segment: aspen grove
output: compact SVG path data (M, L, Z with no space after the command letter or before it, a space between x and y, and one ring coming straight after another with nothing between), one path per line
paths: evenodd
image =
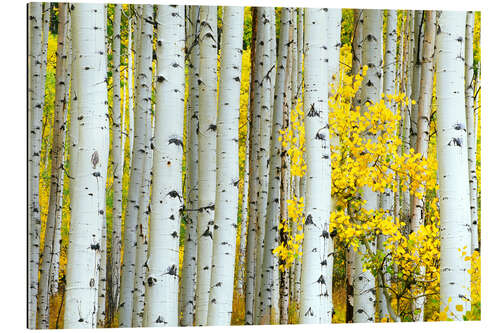
M481 320L481 314L481 17L479 12L459 11L210 6L148 4L54 3L28 3L28 271L27 290L28 328L76 328L355 323Z

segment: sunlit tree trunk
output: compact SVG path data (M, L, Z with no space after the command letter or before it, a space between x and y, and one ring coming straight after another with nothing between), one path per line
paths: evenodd
M478 233L477 188L476 163L476 148L477 144L476 139L474 113L474 75L473 62L474 58L473 51L474 11L468 11L466 19L465 52L465 96L467 131L468 155L470 203L471 225L471 251L479 250Z
M49 309L50 303L52 270L54 267L53 261L59 260L59 246L54 243L61 238L56 236L57 231L60 231L60 227L62 215L62 197L64 158L64 146L66 130L67 92L68 88L66 79L68 51L66 43L67 17L67 4L59 3L59 12L58 37L56 72L55 82L56 82L54 110L53 135L52 140L51 158L52 162L51 167L51 178L49 200L49 206L44 238L44 246L41 259L42 265L40 271L37 317L38 328L43 329L49 329Z
M279 290L279 281L274 279L274 275L278 270L278 259L272 252L278 245L279 234L278 229L280 222L280 195L281 173L281 143L279 139L283 124L283 111L286 91L285 80L289 44L290 9L283 7L281 11L281 18L280 35L278 51L277 73L276 77L272 125L272 130L270 134L269 167L269 171L268 192L265 224L264 247L262 267L262 278L260 286L261 320L262 324L278 323L276 316L279 312L279 306L277 300L272 296L275 289Z
M420 93L418 105L418 119L416 149L416 153L422 154L422 158L427 158L429 141L430 121L431 106L433 89L434 69L433 63L436 31L435 22L436 15L435 11L425 11L425 33L423 42L420 86L419 93ZM412 208L411 231L415 233L418 232L419 228L424 225L425 203L424 204L425 186L425 182L416 190L422 197L415 196L412 203ZM415 299L412 304L413 316L415 321L424 321L424 309L425 297L422 296ZM421 276L425 276L425 267L421 266L419 273Z
M29 282L28 301L28 328L36 328L36 318L38 283L38 276L40 244L40 232L41 226L39 196L39 183L42 123L42 113L43 89L41 85L42 49L42 3L29 3L29 27L30 31L29 38L29 84L29 122L30 126L29 161L29 191L28 195L29 205L29 227L28 231L29 243L29 271L28 278Z
M334 9L330 8L327 13L328 25L327 45L328 59L328 90L329 96L338 89L338 87L340 80L340 58L341 36L341 31L342 9ZM327 270L326 281L330 302L332 302L332 278L333 270L334 248L334 242L332 237L328 237L328 241ZM339 138L335 135L331 138L330 147L335 147L339 145ZM337 198L333 196L331 198L331 208L332 210L336 209ZM333 84L333 92L331 87ZM328 112L332 112L330 108Z
M397 40L397 10L387 10L387 28L386 44L384 58L383 92L388 106L395 115L396 112L396 105L386 97L396 93L396 62ZM387 306L385 295L382 288L383 285L388 283L388 276L386 276L385 281L381 281L380 277L378 277L377 296L377 307L379 320L383 318L389 318L389 314ZM390 189L386 189L380 196L380 205L387 216L394 216L394 192ZM383 243L388 238L380 233L377 238L377 249L386 255L386 251ZM387 173L388 178L392 178L394 174L393 170L388 170ZM391 135L396 135L396 133L391 133Z
M213 229L215 204L216 184L216 133L217 109L217 7L203 6L200 9L200 66L199 87L200 91L199 130L199 154L198 207L198 215L197 236L198 240L196 302L195 325L204 327L207 323L212 257Z
M332 314L330 298L327 285L327 258L329 246L329 224L331 204L331 186L330 145L328 127L328 99L327 54L321 51L327 40L327 12L323 9L310 9L306 8L304 16L305 25L304 30L304 97L306 160L307 167L306 176L306 189L303 255L303 261L301 279L301 300L299 322L306 324L330 323Z
M416 103L411 105L410 130L410 147L416 150L418 114L418 104L420 93L421 71L423 44L423 24L424 22L423 11L416 9L414 13L413 32L412 69L411 98ZM411 201L413 202L414 198L412 195Z
M352 246L348 246L346 249L346 323L353 322L354 310L354 277L356 274L356 268L354 264L355 254ZM363 16L363 11L358 9L354 9L354 26L352 48L352 60L351 75L355 75L359 73L361 69L362 54L363 26L364 21ZM361 105L361 91L358 90L353 101L353 111L356 107Z
M105 244L100 244L103 217L106 207L103 197L107 173L108 129L107 104L106 67L104 14L104 5L76 4L72 22L72 37L75 43L78 76L77 93L79 113L79 133L77 159L77 167L74 174L74 189L69 238L65 301L64 328L95 328L97 319L97 298L100 257Z
M238 206L238 187L239 181L238 144L241 73L243 30L243 7L229 6L224 8L223 21L224 27L221 43L221 68L219 92L219 106L217 124L217 163L214 238L213 253L207 325L230 325L231 321L234 278L234 266L236 251L236 241Z
M256 279L255 283L256 295L254 303L254 317L256 324L260 323L262 311L262 297L260 288L261 287L265 231L265 225L269 177L269 152L271 128L272 102L272 93L271 86L274 82L272 79L272 58L270 50L271 44L271 25L273 24L271 12L275 8L265 7L260 12L258 34L259 32L258 41L260 45L258 56L260 60L257 65L261 67L262 78L259 83L260 95L260 100L259 104L260 112L260 135L259 148L257 157L258 161L258 171L257 216L257 234L256 257Z
M182 188L183 130L185 80L184 63L185 31L184 33L185 15L184 6L174 6L158 5L158 28L157 57L158 61L157 92L157 103L155 118L155 131L153 155L153 177L151 207L151 226L146 281L146 298L144 326L178 326L178 283L179 253L180 210L183 205Z
M146 145L151 144L146 139L146 128L150 121L151 103L151 92L152 74L150 69L152 64L152 41L153 27L146 19L152 22L153 16L153 5L143 5L140 26L139 48L136 59L136 103L134 113L134 144L132 156L132 164L124 230L123 259L120 288L119 327L132 327L133 296L136 266L137 236L137 227L140 205L140 193L145 165L144 161L147 157Z
M113 78L113 101L112 118L113 136L112 140L113 144L112 148L113 194L113 215L112 230L111 253L111 285L109 286L112 296L111 301L113 304L110 308L114 311L117 298L117 293L119 289L119 282L121 254L122 209L122 186L123 168L122 145L122 116L120 110L121 97L120 96L120 55L121 37L120 33L121 15L121 5L117 4L114 10L113 33L112 50L113 56L112 60L113 66L112 72ZM126 104L124 100L123 104Z
M145 282L148 248L148 238L150 205L150 189L152 174L153 153L152 146L151 112L148 112L146 119L145 141L144 150L147 152L143 162L144 167L141 184L138 217L136 235L136 248L134 285L132 315L132 327L142 327L144 318L145 292Z
M363 41L362 64L368 66L367 74L364 79L361 95L362 104L361 109L362 113L367 112L367 106L378 102L380 98L380 91L382 66L382 62L380 50L382 43L377 32L382 29L382 12L379 10L364 10L363 15ZM353 277L354 285L354 289L353 322L374 322L375 318L375 278L369 270L363 271L363 257L367 250L365 245L361 245L358 250L354 255L355 273ZM365 203L362 207L368 211L372 209L377 211L378 205L378 194L365 184L362 190L362 197ZM375 139L373 134L365 134L364 140ZM370 241L368 245L373 249L375 244Z
M199 56L200 52L199 45L196 39L200 28L199 14L200 10L199 6L189 6L189 20L186 21L188 33L186 48L191 51L188 55L188 64L189 68L188 85L189 89L187 109L188 113L187 118L186 169L186 182L185 199L187 212L184 217L186 222L186 231L184 241L184 253L181 280L180 307L179 311L182 315L180 322L180 326L192 326L194 322L197 260L197 229L198 187L198 129L199 93L198 79L199 77Z
M139 35L140 31L136 31L138 27L136 18L130 16L128 21L129 27L128 35L127 64L127 77L128 101L129 123L129 131L128 135L129 139L129 168L131 171L132 162L132 158L134 135L134 80L136 71L135 64L137 64L137 60L134 63L132 55L134 51L135 53L134 59L137 59L137 38L135 36ZM119 290L119 284L120 282L118 278L117 290Z
M404 92L409 99L412 95L412 74L413 72L411 67L413 60L413 51L412 53L414 38L414 11L410 10L407 15L406 30L406 40L404 54L404 62L403 71L404 79L402 85L404 88ZM409 154L411 146L410 144L411 124L411 112L412 104L404 106L401 112L402 122L401 120L402 128L402 154ZM411 215L410 208L410 198L409 184L407 180L404 180L405 184L402 184L401 197L401 219L406 225L403 227L405 236L409 233L409 228Z
M464 61L466 12L442 11L438 23L436 41L436 69L437 129L437 138L440 202L440 238L441 242L440 273L440 288L441 312L448 306L447 316L456 320L463 320L462 316L470 309L470 262L463 259L471 254L470 245L470 204L468 179L466 118L464 100Z
M256 56L260 47L257 36L261 34L262 27L258 23L261 9L254 7L252 10L252 35L251 56L250 107L249 111L250 127L249 146L250 150L249 155L249 162L250 166L249 171L248 218L248 226L246 256L246 273L245 282L246 286L245 293L245 325L251 325L255 323L254 318L255 285L256 261L257 221L258 164L258 151L259 147L260 119L259 97L260 95L259 82L262 76L262 68L257 63Z

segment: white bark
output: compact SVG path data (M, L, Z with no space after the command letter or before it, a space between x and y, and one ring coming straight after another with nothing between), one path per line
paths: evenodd
M420 153L423 158L427 158L428 147L429 143L430 118L433 89L434 69L433 63L436 31L435 23L436 11L425 11L425 34L423 42L421 75L420 86L420 93L418 105L418 123L417 130L416 153ZM420 199L415 196L412 203L412 210L411 231L416 232L424 223L425 205L424 198ZM425 297L420 297L415 299L413 303L414 321L424 321L424 309ZM419 187L417 191L423 195L425 194L425 183ZM420 267L419 275L423 276L425 273L425 267Z
M262 267L262 278L260 286L260 301L261 311L262 324L279 323L279 306L278 301L273 296L273 292L279 289L279 280L274 278L274 274L278 271L278 258L271 252L278 246L280 217L281 152L281 142L278 140L283 126L283 111L285 99L285 78L287 63L289 43L290 9L283 6L281 13L281 20L277 67L278 67L275 84L273 84L275 89L272 124L272 129L270 137L271 141L269 155L269 174L267 202L265 221L264 249Z
M29 192L28 196L29 204L29 227L28 231L29 241L29 252L28 259L29 265L28 278L29 282L28 301L28 328L36 328L36 318L38 283L38 274L40 243L40 232L41 226L39 196L39 183L42 124L42 103L43 99L42 76L41 70L42 64L42 3L29 3L29 10L30 37L29 42L29 69L30 73L29 100L29 121L30 125L29 162Z
M136 60L134 64L132 55L133 51L131 50L135 50L135 57L137 57L137 49L136 38L132 38L132 32L134 29L134 37L138 35L140 32L136 30L138 26L136 19L131 16L128 21L129 27L128 35L127 64L127 77L128 101L129 123L129 131L128 135L129 139L129 167L133 166L132 165L132 156L134 136L134 80L136 69L133 65L138 62ZM119 280L118 282L118 288L119 286Z
M477 187L476 164L476 148L477 144L476 140L474 112L474 92L473 47L474 15L474 11L468 11L466 19L465 52L465 97L468 153L469 182L470 200L471 228L471 251L479 251L478 232Z
M301 288L300 323L309 324L330 323L332 314L331 303L327 285L327 258L329 247L329 224L331 204L331 174L330 147L328 127L328 85L326 52L321 51L327 40L327 12L323 9L312 9L306 8L304 18L305 23L304 48L304 97L306 159L307 168L306 175L306 192L303 253L303 261L301 279Z
M234 267L236 251L236 241L238 206L238 190L239 178L238 147L240 99L242 46L243 34L243 7L229 6L224 8L223 21L224 27L221 43L221 70L219 88L219 106L217 124L217 162L215 216L211 279L209 300L207 325L230 325L231 321L234 278Z
M256 270L256 277L255 286L257 293L254 302L254 318L257 324L260 323L262 308L262 301L260 288L262 277L262 269L264 245L266 210L268 193L269 171L269 151L271 127L272 103L271 104L272 92L271 86L273 83L272 78L273 66L272 55L270 51L271 45L270 41L271 25L273 24L271 12L275 8L265 7L260 12L262 25L261 36L258 28L258 44L263 43L259 49L258 56L260 60L257 66L261 66L262 78L259 83L260 93L260 135L259 148L257 158L259 162L258 169L257 220Z
M148 112L146 119L145 144L144 149L147 152L143 162L144 166L141 184L139 207L136 235L136 248L134 285L132 315L132 327L142 327L144 318L145 292L145 282L148 247L148 238L150 205L150 189L152 174L153 150L151 149L152 141L151 112Z
M129 187L124 232L122 272L120 286L119 327L132 327L133 296L136 266L137 224L140 205L140 191L144 169L144 161L147 156L146 146L150 144L146 139L146 127L149 122L151 109L151 89L152 75L151 71L152 59L152 39L153 29L152 24L146 22L145 18L152 22L153 16L153 10L152 5L143 5L140 26L140 44L136 59L136 103L134 113L134 146L132 156L132 166Z
M410 147L416 150L418 114L418 105L420 93L421 70L423 42L423 11L415 9L413 27L413 35L414 37L412 55L412 81L411 98L416 103L411 105L410 130ZM411 201L413 202L414 198L412 195Z
M64 321L64 328L95 328L97 319L97 292L101 251L106 245L101 243L102 222L106 207L103 201L107 171L108 139L106 68L104 9L104 5L76 4L72 21L72 37L75 44L78 76L77 92L79 113L79 129L77 158L77 167L74 174L74 188L68 250L68 258Z
M113 104L112 115L113 125L112 140L113 144L112 148L113 174L113 211L112 230L111 253L111 286L109 286L111 293L112 310L115 309L118 297L120 273L121 251L122 213L122 184L123 170L122 133L122 117L120 110L120 105L121 101L120 94L120 55L121 37L120 33L121 15L121 5L117 4L114 10L112 51L113 55L112 61L113 65ZM124 101L123 105L127 104Z
M374 34L382 29L382 12L379 10L364 10L363 15L363 39L362 64L368 66L361 93L361 113L367 112L366 103L373 104L378 102L380 98L380 91L382 66L382 62L380 50L382 43L378 34ZM353 300L353 322L374 322L375 316L375 279L369 270L363 271L363 257L367 250L363 244L354 255L354 262L355 270L353 278L354 283ZM378 205L378 194L366 185L362 190L362 197L366 202L362 207L368 211L372 209L377 211ZM366 134L364 140L374 139L373 135ZM373 248L375 244L368 244Z
M396 113L396 107L395 103L387 99L387 95L394 95L396 92L396 64L397 34L397 10L387 10L387 31L386 44L384 58L383 92L386 97L386 103L394 114ZM377 294L378 314L378 319L389 318L389 313L385 296L382 286L382 281L378 278ZM380 196L381 207L387 216L394 216L394 192L387 188ZM383 244L387 237L379 233L377 240L377 249L385 254L386 252L385 248ZM392 178L394 174L393 170L388 170L387 173L388 178ZM385 284L388 284L388 275L385 279ZM396 135L396 133L391 133L391 135Z
M45 231L43 252L41 257L42 265L40 271L40 275L38 295L38 303L37 316L38 328L43 329L49 329L49 313L51 289L53 279L58 276L58 270L59 266L54 264L55 261L59 262L59 242L60 238L57 234L60 230L62 214L62 197L64 158L64 146L66 130L67 93L68 89L67 83L67 66L68 48L66 44L67 18L67 5L60 2L59 7L58 42L57 51L56 75L55 79L56 83L52 145L51 154L51 179L49 199L49 206ZM57 272L52 271L57 267Z
M437 138L439 180L440 188L440 238L441 242L440 287L441 311L448 305L447 316L456 320L463 320L462 316L470 309L470 261L465 261L462 253L470 257L471 234L467 155L467 137L464 100L464 61L466 12L443 11L438 22L436 42L436 62ZM455 308L459 305L464 306L461 312Z
M182 186L183 131L185 82L184 59L185 36L184 27L184 6L173 6L159 5L158 9L157 76L157 99L155 119L155 131L153 155L153 175L151 207L151 227L147 268L146 289L146 298L144 326L178 326L178 283L179 255L180 211L183 205Z
M257 239L257 216L258 212L257 207L258 183L258 156L260 132L260 119L261 115L260 104L260 94L259 83L263 75L261 66L259 66L256 57L261 47L259 43L262 33L262 27L260 17L262 9L258 8L252 8L253 21L252 44L252 65L250 97L250 107L249 111L250 115L250 145L249 160L250 167L249 178L248 211L248 228L246 254L246 275L245 282L246 286L245 295L245 325L253 325L255 322L254 317L254 313L256 270L256 259L257 253L256 249Z
M216 185L216 138L217 96L217 7L203 6L200 9L200 66L199 87L200 91L199 130L199 171L198 192L199 190L197 236L198 240L197 257L197 268L196 305L195 324L199 326L206 326L207 318L211 275L213 231Z
M199 32L200 21L199 20L199 6L189 6L189 20L186 21L188 25L188 32L186 48L191 50L188 56L188 64L189 68L188 85L189 89L187 110L188 113L187 118L186 169L186 182L185 199L187 212L184 217L186 222L186 229L184 241L184 253L181 278L180 308L179 311L181 315L180 322L180 326L192 326L194 322L197 260L197 229L198 187L198 128L199 94L198 78L199 76L199 60L200 50L199 45L196 39Z

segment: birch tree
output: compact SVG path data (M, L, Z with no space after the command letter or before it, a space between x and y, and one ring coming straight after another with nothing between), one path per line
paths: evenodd
M121 38L120 30L121 20L121 5L117 4L114 9L113 34L112 48L113 58L112 56L113 72L113 104L112 115L113 125L112 140L113 144L112 148L113 184L113 210L112 233L111 256L112 265L111 266L111 285L107 288L111 288L112 301L113 305L110 309L115 310L114 304L118 299L121 253L122 212L122 186L123 168L122 145L122 128L120 106L121 101L120 94L120 60ZM124 100L123 104L126 104Z
M477 146L475 130L474 109L474 93L473 42L474 20L474 11L468 11L466 18L465 51L465 98L468 151L469 184L470 198L471 230L471 251L479 251L478 233L477 188L476 163L476 148Z
M30 73L29 100L29 119L30 123L29 164L29 209L28 213L29 219L29 274L28 309L28 328L36 328L36 318L38 283L38 274L40 243L40 232L41 226L39 196L39 183L40 165L42 118L42 111L43 90L41 85L42 45L42 3L29 3L29 25L30 29L29 52L29 69Z
M184 240L184 253L181 278L180 309L181 316L180 323L181 326L192 326L194 322L195 308L196 277L197 263L197 229L198 187L198 138L199 88L198 84L199 72L199 60L200 50L198 42L198 35L200 27L200 22L199 18L200 6L189 6L189 20L186 21L187 26L187 35L186 48L191 50L187 56L189 69L188 78L188 83L189 91L187 105L187 121L186 166L186 177L185 204L187 211L185 218L187 228Z
M396 91L396 79L397 23L397 10L388 10L387 13L386 29L387 33L386 38L386 44L384 56L383 93L393 114L396 114L396 107L395 103L387 99L387 96L395 95ZM385 318L389 318L389 314L387 302L382 286L387 284L388 276L386 275L386 281L382 281L379 276L376 296L378 307L378 315L379 319ZM380 205L387 216L394 216L394 192L390 189L386 189L380 196ZM377 249L386 255L384 244L387 238L385 235L379 234L377 238ZM393 177L395 173L391 170L387 170L387 174L389 178ZM396 133L391 133L391 135L396 135Z
M262 76L259 86L260 92L259 99L260 116L259 147L257 158L259 162L258 167L257 219L257 234L256 257L256 273L255 287L257 291L254 303L254 313L256 322L260 324L262 305L260 288L262 277L262 269L264 245L266 212L268 192L269 172L269 163L270 155L269 151L271 127L272 103L272 91L271 87L272 83L272 58L270 50L271 46L270 40L271 28L270 26L275 23L271 19L271 14L272 8L266 7L261 10L258 32L262 30L262 35L258 36L258 43L262 45L257 56L261 59L257 66L261 66Z
M236 241L238 206L238 199L239 169L238 157L239 105L241 78L241 69L243 30L243 7L225 6L223 15L224 29L222 33L221 48L221 70L219 88L219 108L217 122L217 163L215 213L214 240L209 302L208 309L208 325L230 325L231 321L234 278L234 267L236 251Z
M470 256L471 234L467 155L467 140L464 85L464 52L466 13L457 11L443 11L438 21L436 44L436 89L437 111L437 146L439 179L440 229L441 250L440 265L440 289L441 311L446 312L448 317L458 320L463 320L462 316L470 309L470 261L464 261L465 256Z
M418 119L416 149L416 153L422 154L422 158L427 158L429 142L430 119L434 73L434 66L433 62L434 54L436 30L436 15L435 11L425 11L425 33L423 42L420 89L420 93L418 105ZM425 194L424 189L425 183L418 188L417 193L421 193L422 197L415 196L412 205L412 213L411 228L412 232L417 232L424 223L425 208L423 195ZM423 321L424 317L424 309L425 297L421 296L414 300L413 305L414 317L415 321ZM425 274L425 267L420 267L420 275Z
M363 81L361 96L362 105L361 110L362 113L367 111L367 106L376 103L380 98L380 91L382 64L380 48L382 47L382 42L376 33L382 29L382 16L380 10L364 10L363 15L363 40L362 63L368 67L367 73ZM354 255L355 274L353 278L354 283L353 288L353 322L374 322L375 316L375 278L369 270L363 271L363 262L362 258L367 251L366 246L370 246L373 251L374 244L370 242L369 244L361 245L358 250ZM366 185L362 189L362 197L365 203L362 207L368 211L378 209L378 194ZM373 134L366 134L363 140L374 139Z
M157 93L157 104L155 118L155 129L153 160L153 176L151 207L151 228L146 283L146 298L144 326L178 326L178 288L180 209L183 205L182 186L183 131L185 81L184 74L184 49L185 45L184 20L184 6L173 6L159 5L157 18L158 26L157 58L158 64Z
M248 199L249 203L248 208L248 228L246 254L246 275L245 282L246 286L245 295L245 325L251 325L254 323L254 305L255 297L256 265L257 223L258 164L258 157L260 125L260 110L259 106L260 100L260 95L259 82L262 75L262 68L257 63L256 56L261 48L258 36L262 35L262 27L259 23L262 9L253 7L252 10L252 39L251 54L252 64L251 70L250 107L249 111L250 115L250 143L249 162L250 166L249 175L249 190Z
M303 255L303 261L301 277L301 301L299 321L305 324L331 323L332 313L326 282L329 229L331 185L330 149L328 126L328 87L326 52L321 52L321 48L326 44L327 36L326 26L327 12L323 9L312 9L306 8L304 15L305 24L304 31L304 105L305 121L307 178L306 189Z
M198 179L198 215L197 238L198 242L197 255L197 276L195 325L200 326L206 326L207 320L212 259L212 249L216 183L216 159L217 77L217 7L209 6L200 6L200 34L199 38L200 48L200 70L199 81L200 97L198 149L199 149Z
M146 139L146 128L151 110L151 91L152 75L151 71L152 59L152 42L153 28L151 23L153 19L153 5L143 5L141 9L139 47L136 66L137 72L135 85L136 103L134 110L134 144L132 156L132 164L124 230L123 259L120 288L119 327L132 327L133 295L136 268L137 224L140 205L140 191L144 169L144 161L147 156L146 145L151 144Z
M105 191L105 183L107 171L107 160L108 138L106 70L104 12L104 6L97 4L75 4L72 32L77 52L76 60L79 73L77 88L79 115L79 133L77 159L78 163L74 176L74 189L69 238L66 292L65 297L64 328L96 328L97 312L98 267L102 249L105 245L100 243L103 216L105 212L105 203L101 194Z
M45 329L49 329L49 314L51 289L53 276L59 276L53 271L55 267L60 267L54 265L54 261L59 261L59 253L60 227L62 216L62 194L63 180L65 131L66 126L67 96L68 87L67 76L67 69L68 47L66 43L67 17L67 4L59 3L59 11L58 38L56 72L56 87L54 109L53 131L51 157L52 161L51 168L51 179L49 199L49 206L45 230L44 245L42 256L42 266L40 270L40 275L38 295L38 305L37 316L38 328Z

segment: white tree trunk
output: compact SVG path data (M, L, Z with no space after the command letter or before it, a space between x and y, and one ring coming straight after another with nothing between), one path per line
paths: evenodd
M39 196L39 184L42 124L42 106L43 100L42 75L41 71L42 63L42 3L29 3L29 22L30 26L29 43L29 72L30 70L29 103L30 139L29 148L29 200L29 227L28 231L29 241L29 269L28 274L29 278L28 305L28 328L36 328L36 318L38 283L38 273L40 246L40 232L41 226Z
M199 96L199 87L197 82L199 75L199 60L200 50L198 42L196 40L200 27L199 14L200 10L199 6L189 6L189 20L187 20L188 28L188 33L186 47L190 52L188 55L188 64L189 68L188 85L189 89L187 111L187 118L186 169L186 177L185 204L187 212L184 217L186 222L186 229L184 241L184 253L181 278L180 308L179 311L181 316L180 321L180 326L193 326L195 311L195 302L197 259L197 229L198 187L198 132Z
M272 129L270 137L269 166L269 174L267 202L265 221L264 250L262 264L262 278L260 286L260 301L261 311L260 316L262 321L258 324L275 324L279 323L279 305L273 294L277 289L279 292L279 280L274 278L275 273L278 272L278 259L272 252L278 245L280 217L281 153L280 131L283 127L283 110L284 106L286 89L285 82L289 43L289 30L291 17L289 8L283 7L281 10L281 20L279 46L279 56L277 64L278 69L274 86L275 90L272 123Z
M259 43L262 33L262 27L260 17L262 9L253 7L252 12L253 21L252 38L252 65L250 97L250 107L249 111L250 123L250 143L249 162L250 166L249 171L248 218L248 228L246 254L246 275L245 282L246 286L245 295L245 325L252 325L255 323L254 316L254 312L256 272L256 257L257 253L256 249L257 239L257 216L258 212L257 207L258 183L258 156L260 132L260 118L261 112L260 107L260 92L259 83L263 75L261 66L258 66L256 57L261 47Z
M112 310L116 309L116 304L118 297L120 273L121 251L122 213L122 183L123 171L122 138L122 116L120 113L120 105L121 101L120 94L120 59L121 37L120 33L121 17L121 5L117 4L114 10L112 53L113 53L112 64L113 62L113 104L112 115L113 125L112 140L113 144L112 148L113 174L113 211L111 253L111 286L109 286L111 293ZM132 43L129 38L129 45ZM127 104L124 101L123 105Z
M132 166L129 187L124 232L122 272L120 286L119 327L132 327L133 295L136 268L137 224L140 206L140 192L144 168L144 161L147 157L146 145L151 144L146 139L146 127L150 122L151 102L151 91L152 73L150 69L152 64L152 42L153 26L144 19L153 20L153 9L152 5L142 5L142 17L140 24L140 44L136 59L136 103L134 113L134 146L132 156Z
M420 153L423 158L427 158L428 147L429 143L430 120L431 106L433 90L434 68L433 64L435 41L436 32L435 21L436 15L435 11L425 11L425 33L423 43L420 87L419 91L420 93L418 105L418 118L416 148L416 153ZM424 198L420 199L415 195L412 204L411 232L416 232L424 223L425 205ZM419 297L414 300L413 305L414 321L424 321L424 309L425 297ZM425 195L425 182L416 191ZM420 267L419 275L424 276L425 272L425 267Z
M263 28L258 30L258 44L262 44L257 55L260 60L257 65L261 67L262 78L259 83L260 93L260 100L259 104L260 112L260 135L259 148L257 158L259 162L258 169L257 218L257 234L256 257L256 277L255 282L256 296L254 302L254 320L258 325L260 322L263 304L260 289L262 277L262 270L264 245L266 212L268 192L269 172L269 152L271 128L272 102L272 91L271 86L274 82L272 79L273 66L272 55L270 51L271 45L271 25L273 24L271 12L275 8L265 7L260 10L261 16L259 26Z
M236 251L236 241L238 206L238 192L239 176L238 147L240 99L242 46L243 34L243 7L229 6L224 8L223 21L224 27L221 43L221 69L219 91L219 110L217 122L217 165L214 236L214 240L209 302L207 325L230 325L231 321L234 278L234 267Z
M51 155L51 180L49 200L49 206L45 231L43 252L41 257L42 265L40 271L40 275L38 295L38 303L37 316L38 328L43 329L49 329L49 311L52 280L53 276L59 276L52 271L55 268L54 261L59 261L59 243L60 236L56 235L60 228L62 213L62 197L64 158L64 146L66 130L67 92L68 88L66 79L68 48L66 44L67 16L67 5L60 2L59 7L58 42L57 51L56 75L55 79L56 83L55 95L53 133Z
M216 139L217 105L217 7L207 6L201 6L200 11L200 64L199 87L200 91L199 130L199 173L198 192L199 190L197 236L198 240L197 257L197 268L196 305L195 322L196 326L205 326L207 322L209 296L212 259L212 250L216 184Z
M396 113L396 107L395 103L387 99L387 95L394 95L396 92L396 67L397 35L397 10L387 10L387 31L386 44L384 58L383 92L386 97L386 103L394 114ZM377 306L379 320L383 318L389 318L389 312L387 306L387 302L382 286L382 281L378 277L377 295L376 295L378 307ZM394 216L394 192L390 189L386 189L380 196L380 205L387 216ZM385 254L387 252L383 244L387 237L381 234L379 234L377 238L377 249ZM394 173L392 170L388 170L387 173L388 178L392 178ZM384 283L388 284L388 276L386 276ZM391 135L395 135L397 133L391 133Z
M411 105L410 130L410 147L416 150L418 114L418 104L420 93L421 70L423 43L423 11L415 9L413 27L413 35L414 37L412 54L413 59L412 64L412 81L411 98L416 103ZM415 196L412 196L411 201L413 202Z
M144 167L141 184L139 207L136 237L136 248L134 285L132 315L132 327L142 327L144 318L145 294L145 281L147 260L148 248L148 238L150 205L150 188L152 175L153 151L151 148L152 142L151 114L149 111L146 119L145 144L144 148L146 155L143 162Z
M479 251L478 232L477 188L476 163L476 148L477 144L476 139L474 113L474 92L473 47L474 15L474 11L468 11L466 19L465 52L465 97L468 152L469 181L470 201L471 227L471 251Z
M107 103L105 36L104 17L104 5L76 4L72 21L72 38L75 43L76 57L76 70L79 71L76 95L78 99L79 117L79 128L77 160L77 167L74 174L74 187L72 212L69 237L66 293L64 319L64 328L95 328L97 319L97 292L101 251L106 245L101 243L102 222L106 207L103 200L107 171L108 132Z
M144 326L178 326L178 285L179 255L180 211L183 205L182 190L183 131L184 109L185 78L184 63L184 52L185 42L184 21L185 15L184 6L173 6L159 5L158 9L157 76L157 103L155 118L155 131L153 155L153 176L151 207L151 227L147 268L146 289L146 298Z
M378 102L380 98L380 91L382 67L382 62L380 50L382 43L377 32L382 29L382 12L379 10L365 10L363 13L363 39L362 64L368 66L367 74L364 79L361 95L362 106L360 111L363 113L367 111L366 103L373 104ZM369 270L363 271L363 262L362 258L367 250L363 244L354 255L355 273L353 277L354 284L353 299L353 322L374 322L375 318L375 279ZM364 207L368 212L370 209L377 210L378 206L378 194L367 186L364 186L362 196L365 201ZM373 134L366 134L364 140L374 139ZM375 244L370 243L369 246L374 247Z
M464 99L464 52L466 13L455 11L443 11L438 22L436 45L437 62L436 67L437 133L438 164L440 191L440 238L441 242L440 279L441 312L448 305L447 316L456 320L463 320L462 316L470 309L470 261L465 261L463 257L471 255L470 199L469 195L467 153L467 137ZM462 305L462 312L457 309L457 305Z
M307 167L306 176L306 192L303 253L303 261L301 279L301 288L300 323L311 324L330 323L332 314L331 303L327 285L327 258L329 247L329 224L331 204L331 182L330 147L328 127L328 85L326 53L321 51L327 40L327 12L323 9L312 9L306 8L304 16L305 25L304 46L304 97L306 160Z
M137 57L137 44L135 43L136 39L135 36L137 36L140 32L136 30L138 26L134 17L130 16L128 23L129 25L127 57L128 55L127 64L127 77L128 101L129 123L129 131L128 135L129 139L129 164L130 170L132 165L132 156L134 136L134 80L136 69L134 66L137 62L136 60L134 64L132 54L135 49L135 57ZM134 29L134 38L132 38L132 32ZM119 290L119 280L117 289Z

